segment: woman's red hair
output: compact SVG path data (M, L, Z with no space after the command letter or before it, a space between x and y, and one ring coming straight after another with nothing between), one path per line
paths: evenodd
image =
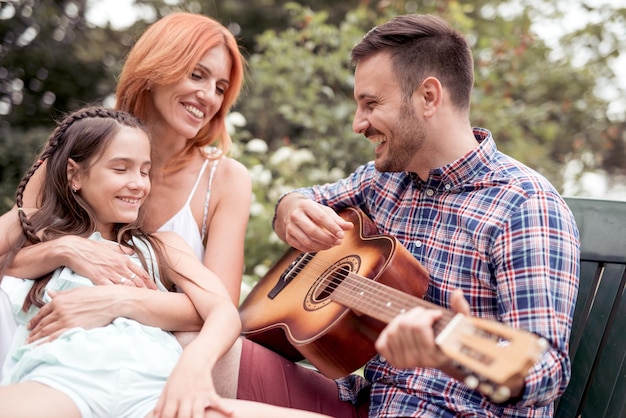
M225 93L222 107L207 126L201 129L195 137L188 140L184 150L169 168L174 169L179 168L191 159L195 148L202 148L219 140L219 146L225 154L229 151L232 144L231 139L226 127L225 119L227 114L239 95L243 83L244 73L244 59L241 55L238 44L231 32L220 23L206 16L182 12L168 15L154 23L146 30L133 47L127 57L118 81L116 91L116 108L129 112L141 120L146 122L147 103L150 85L163 85L175 83L192 73L196 65L208 50L220 45L225 45L230 54L232 62L229 87Z

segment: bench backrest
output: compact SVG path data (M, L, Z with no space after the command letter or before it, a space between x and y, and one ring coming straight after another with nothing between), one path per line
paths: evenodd
M626 202L576 198L565 198L573 212L581 235L581 262L580 283L571 338L570 351L572 362L572 378L566 391L557 403L556 418L594 418L609 417L626 418L626 303L624 296L626 281Z

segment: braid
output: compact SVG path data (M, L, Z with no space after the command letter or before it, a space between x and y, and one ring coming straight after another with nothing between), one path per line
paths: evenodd
M93 118L113 119L122 125L134 127L143 127L138 120L126 112L100 107L89 107L71 114L62 121L53 132L49 138L46 146L39 156L39 157L23 177L18 185L16 193L16 204L21 225L27 240L34 244L42 241L37 235L35 229L23 209L23 197L24 191L28 183L34 174L41 166L55 151L65 136L68 129L76 122L84 119Z

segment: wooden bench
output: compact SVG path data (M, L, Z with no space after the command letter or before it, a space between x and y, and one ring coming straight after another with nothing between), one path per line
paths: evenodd
M574 214L581 234L581 260L580 283L571 337L570 354L572 361L572 378L566 391L556 403L555 418L598 418L607 417L626 418L626 301L624 297L626 282L626 202L576 198L565 198Z

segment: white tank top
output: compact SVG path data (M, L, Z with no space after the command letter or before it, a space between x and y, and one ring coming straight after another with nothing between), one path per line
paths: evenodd
M200 170L195 183L184 206L171 218L162 225L158 230L159 232L170 231L177 233L190 245L200 260L203 260L205 250L204 241L206 237L207 230L206 223L208 212L212 183L217 166L221 158L213 160L205 160ZM204 210L201 230L199 230L196 222L193 216L190 205L192 199L205 170L210 161L212 161L209 177L209 183L207 189L204 205Z

